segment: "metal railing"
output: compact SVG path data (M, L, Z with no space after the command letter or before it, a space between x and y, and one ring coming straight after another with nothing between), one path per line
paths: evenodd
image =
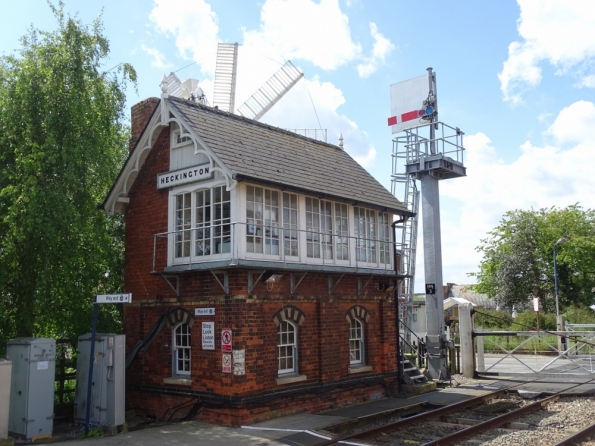
M397 157L405 156L405 164L410 164L419 161L420 156L426 157L436 155L444 155L462 164L464 161L463 132L458 128L452 127L442 122L430 123L413 128L405 130L405 135L394 139L395 143L404 148L398 151ZM435 126L436 132L433 138L429 137L430 131L430 126Z
M301 128L297 129L289 128L285 130L287 130L297 134L323 142L327 142L327 129L307 128Z
M285 267L288 263L298 263L316 265L376 269L393 271L394 254L398 256L399 274L408 275L400 261L400 253L404 248L402 244L383 239L352 236L332 231L316 231L286 227L242 222L233 222L220 225L215 225L165 232L154 234L152 272L156 272L157 264L158 239L167 239L167 266L187 264L189 269L194 264L219 260L229 260L231 265L237 264L238 260L258 260L277 261ZM248 252L247 238L258 240L259 252ZM183 243L188 255L176 256L176 243ZM202 252L209 254L196 255L198 243L203 241L208 242L208 247L201 245ZM295 243L297 251L297 256L287 254ZM203 238L196 235L209 233ZM214 230L221 231L214 236ZM172 254L170 249L174 249L172 262ZM188 238L183 236L188 233ZM181 240L175 239L182 236ZM310 247L312 252L307 252Z
M510 372L510 363L506 363L505 359L514 359L519 367L515 373L550 374L584 374L591 375L595 374L595 331L488 331L477 328L475 334L477 341L477 356L478 372ZM560 343L558 338L563 339Z

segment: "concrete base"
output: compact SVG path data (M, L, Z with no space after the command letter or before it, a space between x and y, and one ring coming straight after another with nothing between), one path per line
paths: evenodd
M129 424L125 423L121 425L115 425L103 426L101 427L105 434L109 436L113 436L117 435L121 433L127 433L128 431L128 425Z
M435 382L429 382L419 385L412 385L402 384L401 387L404 392L412 394L422 394L430 392L435 391L437 386Z
M8 438L0 439L0 446L14 446L15 444L15 439L10 437Z

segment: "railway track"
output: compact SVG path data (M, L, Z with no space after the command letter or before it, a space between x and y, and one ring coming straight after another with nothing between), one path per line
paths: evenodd
M445 445L476 445L481 444L508 445L576 445L595 435L595 398L563 397L563 393L585 383L581 383L545 398L528 403L514 393L516 385L461 402L416 414L393 422L341 436L335 439L318 442L316 446L343 444L361 444L395 446L414 445L432 446ZM568 410L569 404L585 408L591 418L587 425L577 426L571 419L557 426L548 425L547 410L558 413ZM532 443L531 435L535 436L543 426L547 426L548 434L541 438L539 443ZM512 434L523 436L527 440L509 439ZM541 420L545 417L546 422L540 426ZM541 413L543 417L538 417L535 413Z

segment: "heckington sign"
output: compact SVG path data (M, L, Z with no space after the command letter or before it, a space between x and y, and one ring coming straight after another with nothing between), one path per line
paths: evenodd
M166 188L182 184L201 180L209 178L211 176L209 163L197 166L189 167L182 169L158 174L157 179L157 188L159 189Z

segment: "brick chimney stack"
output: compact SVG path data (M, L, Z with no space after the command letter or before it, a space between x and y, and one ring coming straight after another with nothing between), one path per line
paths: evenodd
M151 97L140 102L132 106L131 111L131 136L129 144L130 150L131 152L136 145L141 134L145 128L154 111L159 103L160 99L153 97Z

